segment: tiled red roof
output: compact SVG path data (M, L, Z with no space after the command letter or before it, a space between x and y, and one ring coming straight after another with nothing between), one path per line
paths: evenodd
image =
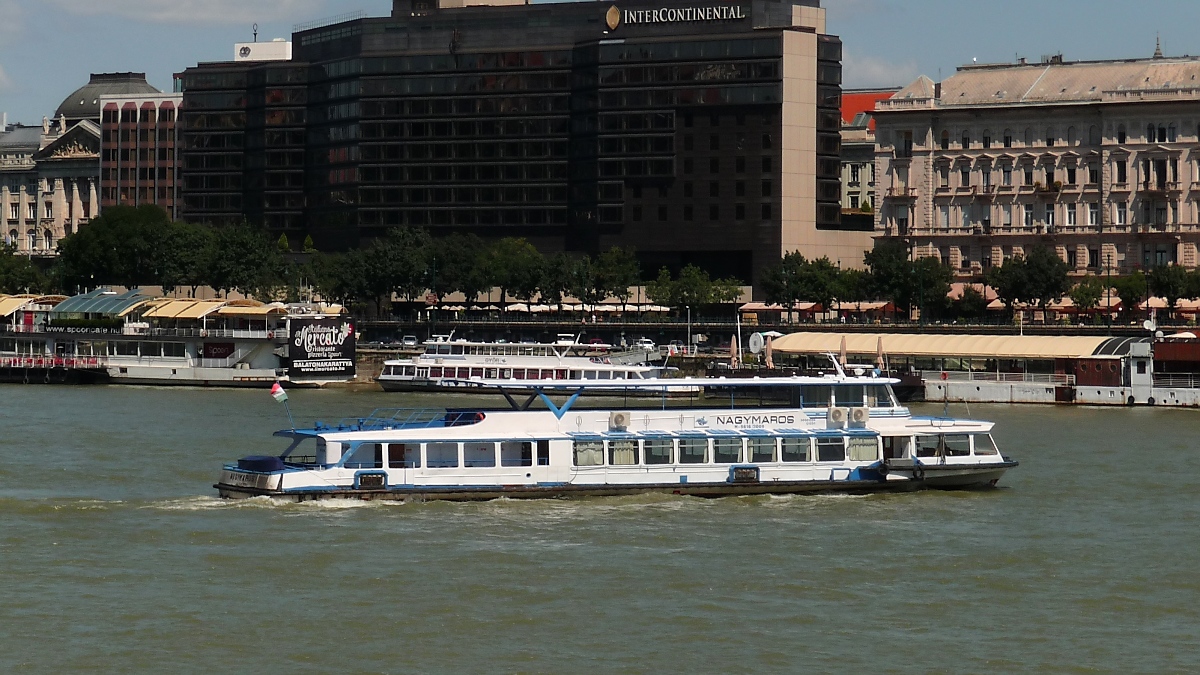
M894 96L896 89L883 90L843 92L841 110L843 123L850 124L860 112L872 112L877 101L887 99ZM875 123L873 118L870 123L870 129L875 130Z

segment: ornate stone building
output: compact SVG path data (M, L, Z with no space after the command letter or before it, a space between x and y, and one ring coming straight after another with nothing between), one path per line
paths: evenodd
M92 74L89 83L70 94L57 109L53 119L44 117L41 126L0 125L0 221L5 242L15 244L19 252L33 256L50 256L55 254L57 242L89 221L100 210L99 188L101 147L100 106L102 96L142 94L159 91L148 85L142 73Z
M877 134L876 161L880 207L875 214L876 237L904 239L916 257L937 256L963 276L974 276L1039 244L1052 247L1077 275L1121 272L1173 263L1195 268L1200 240L1200 58L1163 58L1160 51L1151 59L1071 63L1054 56L1038 64L966 65L941 84L923 76L876 107Z

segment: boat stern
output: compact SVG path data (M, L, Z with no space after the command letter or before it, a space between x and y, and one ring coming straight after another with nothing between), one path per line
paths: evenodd
M247 498L256 496L280 494L284 467L282 458L270 456L252 456L240 459L236 464L227 465L222 469L218 482L214 485L222 498Z

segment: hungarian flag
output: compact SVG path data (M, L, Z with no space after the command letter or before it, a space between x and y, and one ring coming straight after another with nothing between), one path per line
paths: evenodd
M288 401L288 395L277 381L271 388L271 395L276 401L281 403Z

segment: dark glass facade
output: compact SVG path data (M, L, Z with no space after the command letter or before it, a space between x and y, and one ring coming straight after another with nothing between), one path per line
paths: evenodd
M295 238L311 234L322 250L354 246L397 225L424 226L434 233L473 232L485 237L524 236L544 250L596 251L615 245L637 248L648 274L690 263L747 280L780 256L783 66L782 33L792 27L793 6L815 7L817 1L721 3L736 18L696 21L627 22L631 10L658 8L648 2L592 3L446 8L398 0L391 18L362 19L296 33L292 62L202 64L184 72L184 217L218 223L244 217ZM831 185L830 209L818 207L819 226L838 226L840 41L819 35L820 117L832 110L833 125L817 139L820 200ZM615 10L619 26L607 24Z

